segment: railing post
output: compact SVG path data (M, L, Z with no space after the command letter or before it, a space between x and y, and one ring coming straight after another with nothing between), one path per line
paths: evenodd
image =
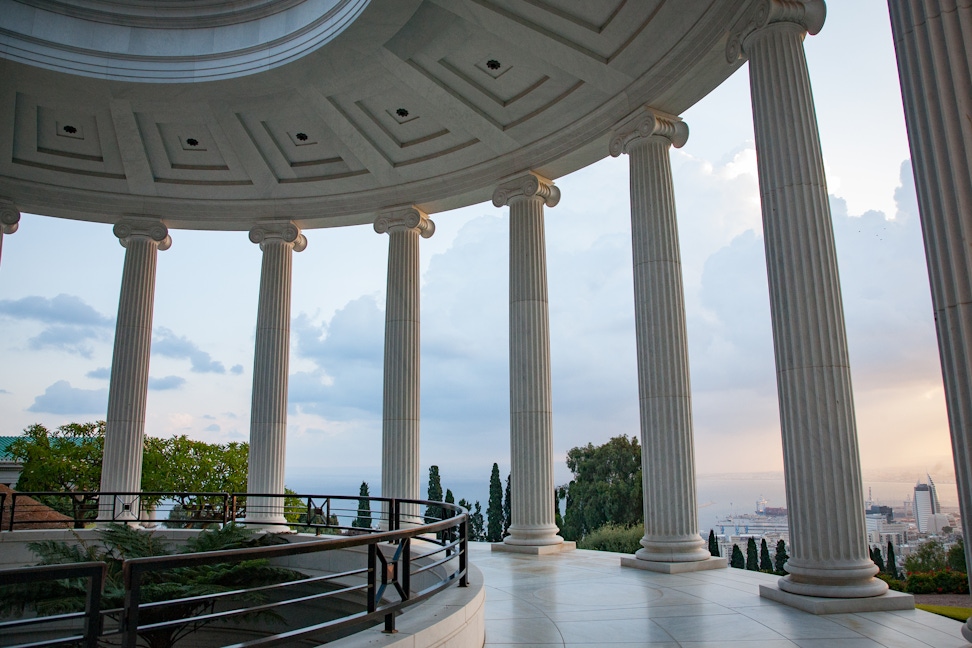
M136 569L126 564L123 569L125 588L125 595L123 613L122 640L122 648L136 648L138 636L138 617L140 597L140 575Z
M368 581L367 598L367 609L368 613L373 613L377 607L376 593L377 594L377 543L372 542L368 546L368 572L367 577Z
M102 629L101 610L101 598L107 565L103 564L100 570L93 571L89 579L85 607L84 642L85 648L98 648L98 639Z
M10 516L10 521L8 530L12 532L14 529L14 524L16 507L17 497L17 493L12 493L11 497Z
M398 499L392 499L390 509L392 518L389 522L389 526L391 530L396 531L400 529L400 504Z
M228 508L230 495L226 493L222 493L222 501L223 499L222 508L222 522L223 526L227 526L229 519L229 512Z
M400 577L403 591L404 591L404 600L410 599L410 573L411 561L410 550L411 538L407 537L403 541L402 555L401 556L402 565Z
M464 514L461 522L459 526L459 542L460 540L459 551L460 587L468 587L468 514Z
M5 509L6 493L0 493L0 520L2 520ZM2 523L0 523L0 531L2 531Z

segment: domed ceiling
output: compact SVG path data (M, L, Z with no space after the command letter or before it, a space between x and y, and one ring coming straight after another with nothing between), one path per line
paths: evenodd
M174 228L247 229L262 220L290 219L307 228L369 223L381 209L414 204L431 213L488 199L494 187L507 176L530 169L554 179L607 156L612 126L644 104L677 115L700 99L741 65L727 60L726 45L732 25L742 17L751 0L678 1L674 0L201 0L0 0L0 196L12 200L21 211L111 223L130 213L159 216Z

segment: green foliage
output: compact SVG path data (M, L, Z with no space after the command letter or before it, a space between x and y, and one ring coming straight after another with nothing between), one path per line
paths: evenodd
M916 608L950 618L958 621L965 622L972 614L972 608L948 606L944 606L921 604L916 604Z
M221 493L245 492L247 488L248 458L249 448L247 443L210 444L181 435L167 438L146 437L143 452L142 477L142 490L178 493ZM195 510L205 502L195 497L181 497L175 499L187 510Z
M905 572L910 576L912 573L923 572L937 572L945 569L947 561L947 556L946 551L942 542L936 539L932 538L922 544L905 558L904 565Z
M941 570L933 572L909 572L905 585L905 591L914 594L969 594L968 578L966 573L948 570Z
M577 548L584 549L632 554L641 548L640 541L643 536L643 528L639 526L633 527L626 527L612 523L608 523L590 533L577 543Z
M367 482L363 481L359 489L359 497L357 509L357 516L353 521L351 526L356 528L371 529L373 523L370 505L370 499L369 486Z
M746 569L752 571L759 571L759 563L757 546L754 538L750 537L747 542L746 565Z
M474 542L482 541L484 538L484 519L480 503L477 501L473 504L464 499L460 499L458 505L464 508L469 512L468 533L468 540Z
M761 539L759 554L759 571L769 573L773 573L773 564L770 558L767 544L765 538Z
M777 544L774 559L774 572L779 575L783 575L787 574L785 567L786 562L789 558L784 540L780 539Z
M39 424L30 425L8 448L8 453L24 466L15 489L23 492L52 491L64 492L75 491L98 491L100 487L102 458L104 445L105 421L100 421L93 423L70 423L51 430ZM94 519L97 514L97 498L53 497L39 497L42 503L77 520Z
M952 547L948 550L947 557L947 565L949 569L961 572L967 572L966 555L964 545L964 539L960 537Z
M888 540L887 550L886 573L892 578L899 581L901 577L897 567L897 562L892 542Z
M875 577L886 582L891 590L903 592L905 589L905 582L894 577L887 573L878 573Z
M489 498L486 515L487 519L487 525L484 539L488 542L498 542L502 540L503 530L503 491L498 464L494 463L492 467L489 490Z
M714 533L714 530L710 529L710 533L708 539L708 549L713 557L720 557L719 547L718 542Z
M884 572L886 568L884 561L883 556L879 547L872 547L870 550L870 556L872 560L878 568L880 572Z
M509 528L512 523L511 478L513 473L509 473L507 477L504 494L503 505L503 537L509 535Z
M427 500L434 502L443 502L443 494L438 466L432 465L429 470L429 478ZM425 519L425 523L433 523L445 518L445 511L443 507L436 505L430 505L426 507Z
M578 540L609 522L624 527L635 527L643 525L643 504L641 462L641 448L636 438L620 435L599 446L590 444L570 449L567 454L567 464L574 476L568 487L562 534L566 540Z
M39 557L42 565L63 564L101 560L108 565L101 604L103 609L120 608L124 602L123 564L126 559L172 554L172 549L152 533L122 525L110 525L99 531L100 543L89 545L76 536L76 545L53 541L31 543L27 546ZM303 578L300 573L270 565L267 560L246 560L144 573L141 583L141 603L149 603L200 596L277 583ZM84 610L85 579L67 579L26 585L0 587L0 610L7 614L37 613L43 615ZM286 542L273 534L255 535L245 527L231 524L219 529L206 530L188 539L179 554L266 546ZM140 611L139 624L149 624L185 618L213 611L212 601L196 600L167 606L144 608ZM206 623L196 623L140 633L140 638L148 648L168 648ZM264 597L256 592L239 596L240 601L259 603ZM257 620L268 616L249 614L248 619Z
M745 559L740 548L737 544L733 544L729 566L734 568L741 569L745 569Z

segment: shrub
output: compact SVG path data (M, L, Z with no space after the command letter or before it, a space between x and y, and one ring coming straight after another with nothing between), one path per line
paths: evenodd
M962 572L947 570L941 570L933 572L917 572L909 574L905 587L906 592L914 594L969 594L967 575Z
M905 582L895 578L887 573L883 572L876 575L877 578L886 582L891 590L903 592L905 589Z
M628 527L612 523L607 523L588 534L577 543L578 548L601 551L606 551L631 554L641 548L640 541L643 536L643 529L639 526Z

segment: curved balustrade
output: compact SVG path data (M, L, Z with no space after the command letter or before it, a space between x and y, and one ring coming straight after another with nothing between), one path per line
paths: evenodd
M349 629L383 622L386 632L394 632L396 614L454 584L466 587L468 574L467 543L468 512L458 506L441 502L323 495L258 494L262 497L285 499L285 516L293 529L328 535L315 540L295 535L300 541L274 546L128 559L122 565L126 601L121 609L99 610L101 579L89 578L86 612L72 616L87 619L83 634L88 646L102 640L134 648L140 633L237 620L248 615L284 612L295 607L340 598L348 605L349 596L357 599L359 609L330 620L293 627L253 639L229 644L235 648L287 645L304 638L319 642L347 633ZM246 524L246 495L227 493L15 493L0 502L8 534L16 527L28 528L41 517L41 502L56 503L61 496L89 505L78 509L65 499L63 509L81 511L81 516L64 516L63 526L85 526L109 522L97 519L98 502L109 496L115 504L113 521L164 525L168 528L193 528L230 523ZM269 585L147 603L142 600L146 574L260 559L278 562L346 549L344 562L358 563L337 571ZM76 577L77 565L0 570L0 583L53 580ZM40 623L38 619L22 619L0 623L0 631L9 632ZM199 609L204 611L173 619L158 620L161 609ZM142 514L164 510L166 506L176 519L150 520ZM29 645L56 645L66 640L62 637L39 642L32 640ZM429 517L405 513L425 506ZM365 500L373 511L358 507ZM69 635L77 642L76 628ZM370 516L372 526L362 526ZM49 619L64 621L63 615Z

